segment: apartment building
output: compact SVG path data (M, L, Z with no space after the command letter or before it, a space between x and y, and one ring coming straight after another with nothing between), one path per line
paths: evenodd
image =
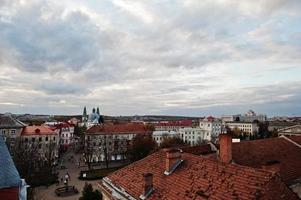
M165 138L176 138L180 137L180 133L175 131L153 131L152 136L154 140L155 140L158 145L159 146L160 146L164 139Z
M92 157L91 162L97 162L104 161L106 157L110 160L125 160L127 151L130 144L133 138L138 134L152 135L151 133L143 123L125 123L123 124L105 124L95 125L88 129L85 134L85 144L86 148L89 148L92 153Z
M204 139L208 140L209 141L215 141L216 139L222 131L222 123L220 119L215 118L211 116L208 117L200 120L199 125L200 129L202 129L205 133Z
M28 126L22 129L21 138L22 143L24 146L24 148L31 148L35 147L37 148L41 158L42 159L55 161L58 157L59 145L59 136L56 132L52 130L47 126Z
M243 133L244 133L248 136L249 136L253 135L252 136L257 133L258 133L259 128L257 124L258 123L246 122L227 122L226 125L227 126L232 130L238 129L239 130Z
M179 129L179 134L182 140L192 146L202 143L204 141L210 141L211 139L211 133L209 132L207 132L199 127L187 127Z
M16 119L9 113L1 115L0 116L0 135L4 136L4 140L5 140L9 147L9 149L13 148L14 145L17 138L21 136L21 133L24 127L26 127L26 124L25 124L20 121Z

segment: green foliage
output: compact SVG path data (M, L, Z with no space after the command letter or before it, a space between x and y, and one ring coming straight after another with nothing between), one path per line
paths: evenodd
M88 184L86 182L82 192L82 196L78 199L81 200L102 200L102 194L97 190L93 190L93 188L91 184Z
M87 128L84 126L81 127L77 125L75 125L74 130L74 135L79 136L80 136L84 135L84 131L85 132Z
M156 147L156 143L153 139L151 135L140 135L138 134L133 138L132 143L130 147L128 152L129 154L129 156L132 161L136 161L141 159L145 157L151 153L155 148Z
M163 140L160 146L162 148L168 148L182 146L187 144L180 138L178 137L163 137Z

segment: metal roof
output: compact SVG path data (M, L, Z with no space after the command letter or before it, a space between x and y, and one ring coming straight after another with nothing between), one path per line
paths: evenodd
M2 137L0 134L0 189L5 188L17 187L21 186L22 182L20 178L19 174L9 153L8 149L4 141L3 135Z

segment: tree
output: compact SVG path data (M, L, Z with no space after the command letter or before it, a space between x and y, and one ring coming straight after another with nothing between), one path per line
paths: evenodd
M178 137L170 137L166 136L168 137L163 137L163 140L160 146L162 148L168 148L182 146L187 144L180 138Z
M91 136L87 136L87 138L85 142L84 153L83 155L86 163L88 166L88 170L91 170L92 168L93 157L94 149L92 145L91 144Z
M47 151L45 156L40 155L39 149L37 144L29 144L26 142L24 142L20 139L16 139L15 145L11 149L13 157L14 162L19 173L22 178L26 178L25 179L28 185L34 186L47 185L55 182L57 179L56 175L53 174L51 163L51 158L49 157Z
M156 143L153 139L151 135L143 135L137 134L133 139L128 152L129 156L132 161L136 161L141 159L145 157L151 153L155 148L156 147Z
M269 133L268 126L269 126L268 122L259 122L258 124L259 128L258 133L259 138L263 138L267 137Z
M82 196L78 199L81 200L102 200L103 198L102 199L102 194L97 190L93 190L93 188L91 184L88 184L86 182L82 192Z

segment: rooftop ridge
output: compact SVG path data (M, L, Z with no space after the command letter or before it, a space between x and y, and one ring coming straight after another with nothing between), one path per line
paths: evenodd
M288 141L292 143L298 147L301 148L301 145L297 143L289 138L283 135L278 138L283 138Z

